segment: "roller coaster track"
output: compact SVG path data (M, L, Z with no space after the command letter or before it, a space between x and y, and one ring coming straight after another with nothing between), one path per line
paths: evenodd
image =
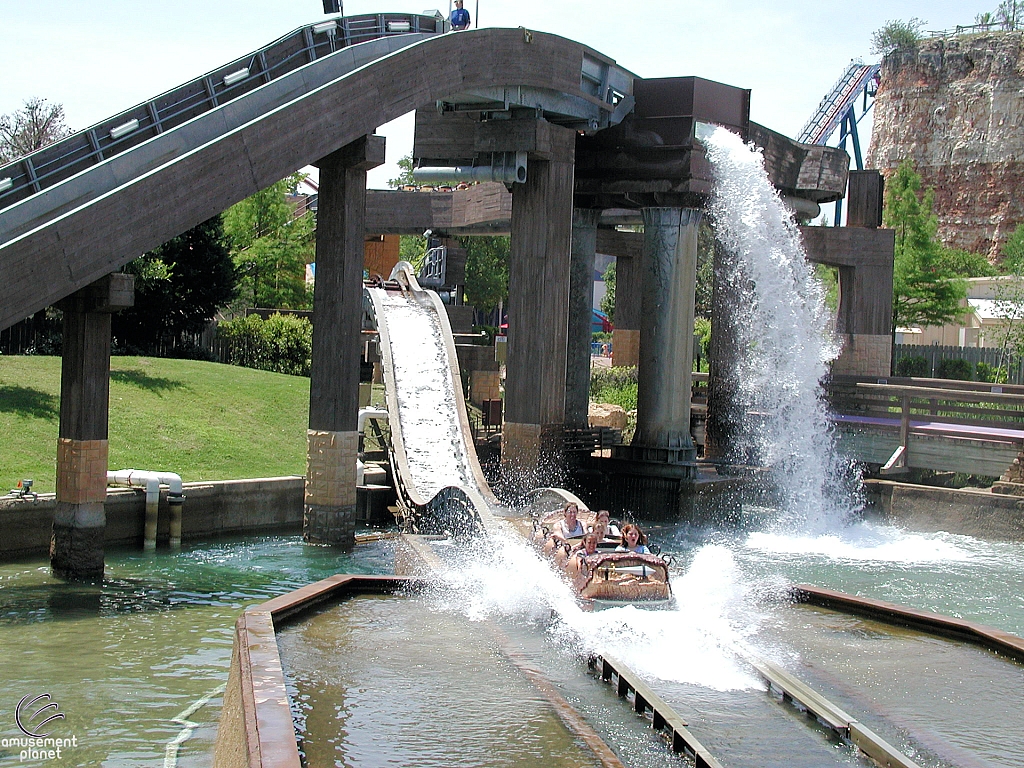
M880 70L880 64L864 64L859 61L853 61L848 65L847 69L820 103L817 109L802 130L797 139L800 143L824 145L853 107L861 92L868 87Z
M201 78L109 119L0 171L0 283L6 292L0 306L0 330L54 303L306 165L312 164L413 109L437 103L494 110L526 107L551 122L591 131L619 122L632 107L632 75L588 47L557 36L517 29L485 29L448 34L421 31L399 34L391 22L405 19L410 30L425 28L412 15L379 15L378 38L339 48L340 26L333 43L318 41L316 26L299 29L251 56L235 60ZM232 78L248 66L249 72L237 82ZM198 90L194 104L184 96Z

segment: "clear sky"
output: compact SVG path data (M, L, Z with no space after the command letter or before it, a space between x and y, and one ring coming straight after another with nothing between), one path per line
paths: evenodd
M696 3L662 0L639 3L585 0L466 0L465 6L482 26L521 26L557 34L585 43L642 77L698 76L752 89L751 119L777 131L794 137L853 57L870 61L871 33L890 19L922 18L930 31L971 24L977 12L993 11L999 2L971 0L924 2L864 0L844 5L835 2L727 0ZM46 1L0 0L0 114L12 112L33 95L64 104L70 128L81 129L249 52L302 25L323 20L322 0L50 0ZM411 151L412 122L402 118L380 131L388 136L388 164L371 173L370 186L381 187L398 172L393 162ZM424 12L431 0L345 0L346 15L382 12ZM439 10L448 15L448 0Z

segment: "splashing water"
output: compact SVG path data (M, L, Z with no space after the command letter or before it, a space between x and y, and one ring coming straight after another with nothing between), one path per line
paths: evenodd
M736 447L738 455L769 467L771 488L778 496L777 525L791 531L794 525L813 533L833 529L848 518L855 505L848 489L850 470L836 454L835 442L819 382L839 350L832 336L823 290L806 260L797 229L764 170L762 154L725 129L717 128L703 140L714 171L715 189L710 205L718 236L734 265L724 276L734 317L739 355L737 375L737 399L731 419L737 424Z
M757 687L758 683L743 663L741 649L760 626L761 615L749 597L751 587L742 576L729 549L721 546L707 546L698 552L686 574L672 574L676 601L670 609L646 610L630 605L593 612L582 610L569 586L537 551L511 531L490 536L482 551L454 553L432 595L440 609L459 612L474 620L498 619L517 623L530 622L544 626L555 646L573 655L606 654L621 660L644 677L697 685L720 691Z

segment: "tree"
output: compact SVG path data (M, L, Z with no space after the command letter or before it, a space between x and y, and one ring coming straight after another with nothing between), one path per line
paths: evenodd
M886 184L883 218L885 226L895 230L895 250L893 300L893 329L914 325L941 325L961 315L960 301L966 296L966 284L941 262L943 249L937 239L938 220L933 211L934 190L930 189L921 194L921 178L914 169L912 161L904 160Z
M998 271L988 260L985 255L958 249L942 249L941 260L952 273L962 278L979 277L988 277L997 275Z
M391 179L387 182L389 187L396 189L406 185L413 185L416 183L413 177L414 160L411 153L397 161L400 172L398 177Z
M220 307L225 305L235 296L236 276L234 266L225 243L221 217L212 218L129 263L124 270L136 276L134 306L115 314L112 319L112 334L121 350L138 353L155 353L162 347L176 347L185 355L191 351L185 336L201 332Z
M489 236L487 237L464 237L459 240L467 252L465 290L467 302L482 312L489 312L506 302L508 297L509 277L510 236Z
M1017 0L1003 0L999 5L995 12L995 18L1004 30L1011 31L1017 29L1020 18L1021 12L1024 8L1018 8Z
M614 324L617 270L616 269L616 261L613 260L608 266L603 274L603 279L605 283L605 295L601 298L600 305L600 310L608 316L610 322Z
M890 20L872 34L871 52L886 56L898 50L907 51L915 50L922 37L921 33L926 22L915 17L908 21L896 20Z
M315 260L315 223L312 213L308 212L298 216L286 197L305 177L301 174L293 174L233 206L223 214L225 231L240 278L240 289L247 302L251 299L252 306L274 308L305 309L311 307L311 293L305 281L306 265Z
M990 342L1001 350L996 368L995 379L1006 372L1009 354L1024 355L1024 225L1019 225L1003 245L1002 252L1002 266L1006 274L1010 279L999 283L995 291L995 308L1004 322L986 337L986 342Z
M45 99L34 97L24 102L23 108L11 114L0 116L0 164L7 163L37 150L69 135L71 131L65 124L64 107L60 104L48 104Z

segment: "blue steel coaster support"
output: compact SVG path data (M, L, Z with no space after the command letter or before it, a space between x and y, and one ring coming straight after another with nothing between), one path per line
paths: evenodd
M861 60L854 60L822 101L799 135L798 142L824 146L838 127L840 131L838 147L845 150L847 137L852 140L856 170L863 170L864 166L857 125L867 114L873 105L880 64L865 65ZM836 202L834 226L839 226L842 212L842 199ZM862 97L860 115L857 114L858 97Z

